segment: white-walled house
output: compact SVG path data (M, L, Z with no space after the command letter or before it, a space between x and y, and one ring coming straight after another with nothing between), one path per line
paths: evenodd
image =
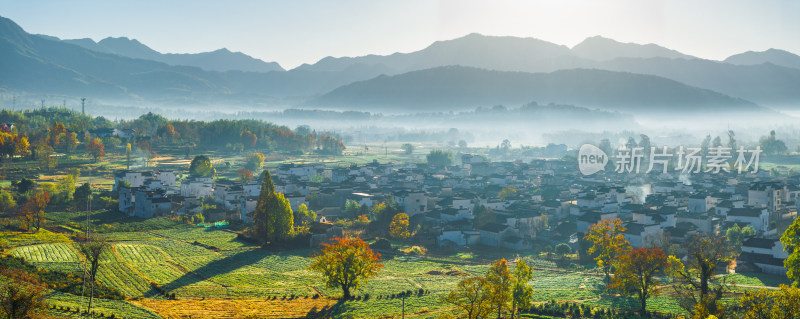
M783 246L780 240L754 237L743 240L742 247L742 252L739 257L739 262L747 263L751 263L760 269L762 272L779 275L786 275L786 269L782 263L788 257L788 253L783 250Z
M637 223L629 223L625 225L626 230L623 233L626 240L630 243L632 248L644 248L657 243L663 238L663 228L657 224L651 224L649 225Z
M746 225L752 226L756 231L756 232L760 234L768 231L769 225L769 213L767 208L743 207L745 208L733 208L728 211L725 220L730 223L737 223L742 227Z
M197 198L204 197L213 196L213 182L212 178L193 178L185 180L181 183L181 195L185 197L193 197Z
M123 181L128 183L132 187L141 187L144 182L146 177L152 173L148 172L138 172L127 170L123 170L125 171L120 171L115 174L115 182L112 190L117 190L120 185Z

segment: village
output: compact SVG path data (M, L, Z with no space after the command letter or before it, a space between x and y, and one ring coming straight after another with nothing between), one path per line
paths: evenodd
M468 247L478 245L518 251L531 250L545 251L561 243L568 243L574 251L585 250L579 240L591 225L605 219L620 218L624 223L624 237L634 248L667 247L677 245L699 233L724 232L731 227L751 227L756 235L743 240L736 269L785 275L783 260L789 256L778 239L796 216L800 181L797 177L772 178L769 172L695 174L690 181L679 172L648 175L650 181L613 181L601 174L587 177L579 173L575 162L558 159L536 159L529 162L491 162L481 155L462 154L460 165L440 166L421 163L374 163L331 168L321 164L282 164L271 170L276 191L285 195L294 211L304 204L318 213L316 223L329 226L338 219L352 219L345 207L351 202L370 208L386 199L397 202L418 231L414 239L427 246L446 247ZM260 190L260 179L245 182L194 176L179 181L174 172L154 170L129 171L116 172L114 188L119 194L119 210L130 215L145 218L175 214L204 214L206 222L229 220L251 222ZM214 202L216 208L204 210L203 203ZM330 227L314 227L330 233Z

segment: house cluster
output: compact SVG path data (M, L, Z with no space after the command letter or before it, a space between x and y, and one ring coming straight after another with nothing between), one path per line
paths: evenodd
M94 138L101 138L114 137L122 139L128 139L132 138L135 134L135 130L131 129L102 128L96 128L98 129L88 130L85 132Z
M341 218L352 218L344 208L349 200L370 208L388 199L395 201L410 218L421 239L431 245L446 246L480 245L518 250L551 246L566 242L578 248L578 239L593 224L603 219L619 218L624 222L626 239L635 247L649 247L668 243L679 244L696 234L725 230L734 225L754 227L757 235L744 241L739 264L770 272L783 272L782 260L786 258L778 239L797 214L797 200L800 195L800 180L796 177L772 178L767 171L737 175L733 173L697 174L687 177L678 173L650 174L633 180L581 175L574 161L535 159L530 162L491 162L480 156L466 154L462 156L460 165L441 167L424 164L373 163L332 168L319 164L283 164L271 171L276 191L285 194L294 210L304 203L316 211L321 221L331 222ZM117 182L128 182L120 190L120 211L145 218L169 213L196 213L202 201L213 200L219 213L213 219L240 219L248 223L255 208L260 188L259 182L215 182L208 178L189 178L176 185L174 174L167 172L137 172L125 171L117 173ZM502 192L504 188L513 188L517 192Z
M134 171L127 170L116 172L114 190L118 191L119 201L119 210L132 216L148 218L173 214L185 214L192 215L201 212L208 217L207 221L216 221L230 219L241 219L249 222L252 213L255 209L260 186L257 182L241 183L224 180L215 181L211 178L203 177L192 177L182 180L179 185L174 172L157 170L151 171Z

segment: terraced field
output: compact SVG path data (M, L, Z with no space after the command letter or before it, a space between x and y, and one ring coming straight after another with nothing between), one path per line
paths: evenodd
M420 288L430 293L405 298L406 314L410 317L431 318L453 309L440 299L462 279L474 275L483 275L488 268L487 262L474 259L448 258L440 259L385 257L379 275L354 293L359 296L370 295L368 300L342 302L326 298L339 296L341 291L324 287L321 276L307 270L313 250L303 250L280 253L270 252L237 240L235 233L222 230L199 228L183 228L123 233L105 233L113 248L102 256L98 280L105 285L117 288L129 301L102 300L97 305L104 313L129 314L123 317L146 318L196 316L204 309L224 317L234 313L241 315L256 313L258 309L291 309L291 314L324 311L335 318L395 316L402 312L402 299L390 295L410 290L417 292ZM602 275L556 270L556 265L550 261L536 260L530 263L537 267L533 274L534 302L559 301L575 301L597 306L627 309L635 309L639 306L635 299L605 296ZM82 268L83 259L77 251L74 243L55 241L31 245L21 244L10 250L10 254L26 259L41 268L78 273ZM740 285L771 286L782 281L771 276L748 274L731 275ZM80 297L61 293L52 293L47 300L52 305L75 308L81 305ZM653 297L648 304L648 308L659 311L680 312L675 302L667 297ZM165 298L151 284L177 297L178 301ZM51 315L70 317L70 313L51 309ZM319 293L321 298L311 298Z

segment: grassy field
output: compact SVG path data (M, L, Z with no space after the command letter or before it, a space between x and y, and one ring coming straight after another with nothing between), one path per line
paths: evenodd
M409 317L432 318L452 312L452 307L440 300L460 280L468 276L485 274L491 258L502 257L500 252L488 257L479 253L422 258L384 257L384 266L379 275L354 293L359 296L370 295L367 300L339 301L341 291L324 286L319 275L307 270L313 251L308 249L288 252L271 252L238 240L236 233L220 229L193 227L168 228L154 222L150 231L145 227L134 227L138 231L102 233L111 243L112 249L102 257L98 279L102 284L118 289L128 300L103 300L98 303L98 312L115 313L117 317L145 318L168 317L207 317L236 318L252 315L270 318L322 313L334 318L349 318L398 317L403 311L403 299L391 295L410 290L416 293L405 300L405 312ZM602 277L595 272L553 271L555 263L537 258L531 262L537 269L533 272L534 302L561 301L581 302L595 306L635 309L639 306L635 299L605 295ZM76 273L80 271L83 260L68 237L43 231L38 234L6 233L3 237L11 248L6 253L23 258L40 268ZM729 275L740 285L775 286L787 280L759 273ZM60 307L79 308L82 302L78 296L55 292L48 295L48 303ZM648 304L652 311L679 312L676 303L667 297L654 297ZM73 313L55 309L50 314L55 316L71 317ZM168 300L154 286L176 296L177 300ZM66 216L61 216L64 222L71 220ZM420 288L427 293L416 294ZM98 219L109 218L99 214Z

